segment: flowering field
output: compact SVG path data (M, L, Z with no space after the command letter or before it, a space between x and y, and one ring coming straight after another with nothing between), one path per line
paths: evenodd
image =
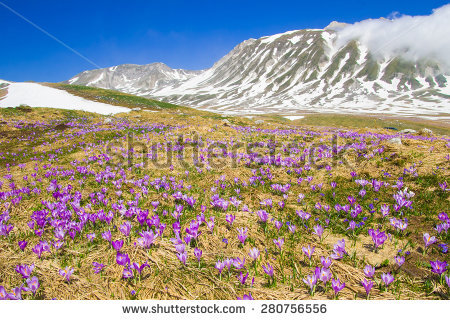
M428 132L404 134L384 129L340 129L294 125L276 120L261 122L237 117L226 119L206 113L170 110L132 112L109 118L82 112L40 109L24 112L7 109L0 114L0 299L346 299L448 299L450 282L447 261L449 237L449 137Z

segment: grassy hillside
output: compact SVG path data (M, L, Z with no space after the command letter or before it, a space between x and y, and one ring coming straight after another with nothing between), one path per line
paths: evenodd
M395 128L399 130L408 129L420 130L426 128L430 129L439 134L450 135L450 123L443 121L426 120L418 118L407 118L379 116L375 115L371 116L356 115L336 114L306 114L304 118L290 122L296 125L307 126L317 126L343 128L367 128L372 129ZM279 121L283 119L279 116L273 118Z
M319 127L292 122L280 117L265 117L262 123L247 118L218 116L187 108L170 108L155 112L135 111L108 117L84 112L39 108L0 109L0 284L8 293L26 283L19 271L34 265L31 275L39 280L41 286L34 295L30 290L22 293L24 299L233 299L250 294L256 299L333 299L335 295L329 277L346 283L337 296L341 299L367 299L361 279L372 280L363 272L367 265L374 266L374 284L369 299L449 299L449 288L434 264L449 259L443 247L450 239L445 227L449 218L443 213L450 207L449 184L448 136L428 135L402 135L390 130L344 128L338 133L330 127L330 118ZM316 267L325 274L310 287L306 283L315 276ZM436 238L425 247L424 232ZM387 285L380 278L388 274L395 280ZM95 89L99 100L111 93ZM402 145L391 143L391 138L402 138ZM74 88L84 95L91 89ZM320 122L319 118L310 117L305 121ZM355 118L351 125L364 120ZM74 272L64 277L66 270Z
M309 126L320 126L341 128L345 127L350 128L369 128L382 129L388 127L400 130L405 129L410 129L419 130L424 128L428 128L439 134L450 134L450 125L444 121L431 121L418 118L405 118L373 115L329 114L304 114L304 119L291 122L279 115L269 115L266 116L262 115L253 117L254 120L259 119L269 121L283 125L289 123L294 125ZM227 119L236 124L251 124L251 121L244 117L223 115L160 101L141 97L116 91L84 86L55 83L48 83L47 85L64 90L72 94L91 100L131 108L140 108L144 110L161 111L171 113L176 113L187 116L193 115L205 118L220 119Z
M47 83L47 85L55 88L62 89L72 94L91 100L114 105L132 108L136 108L139 107L144 109L153 110L167 109L171 110L182 109L186 108L177 105L141 97L112 90L109 90L86 86L75 85L56 83Z

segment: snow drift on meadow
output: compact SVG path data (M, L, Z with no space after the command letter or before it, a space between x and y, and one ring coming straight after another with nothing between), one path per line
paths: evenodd
M73 95L65 91L45 86L35 83L17 83L0 80L0 84L4 83L8 84L7 88L8 92L6 96L0 100L0 107L15 107L24 104L33 107L42 107L64 109L79 110L98 113L105 115L131 111L128 108L92 101Z
M427 16L412 16L404 15L390 19L370 19L348 25L342 28L336 29L338 33L337 41L338 45L345 45L349 40L357 39L364 45L368 47L372 53L380 57L387 58L400 55L406 59L416 61L422 59L435 59L445 64L446 69L450 71L450 3L434 10L432 14Z

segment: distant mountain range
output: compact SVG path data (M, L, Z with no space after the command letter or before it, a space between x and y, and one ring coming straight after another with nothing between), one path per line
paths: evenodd
M400 56L380 57L355 39L338 45L337 37L339 28L345 28L345 24L334 22L324 29L311 29L292 31L242 42L209 69L197 71L173 69L162 63L154 63L142 66L126 64L113 67L82 72L66 82L72 84L100 87L218 112L234 114L259 114L272 112L290 114L305 112L366 113L380 114L419 115L450 115L450 76L441 63L433 59L408 60Z
M72 78L66 83L97 87L105 89L111 89L133 94L139 94L142 92L161 89L165 87L177 85L200 74L204 71L194 71L179 69L173 69L162 63L154 63L146 65L125 64L108 68L91 70L83 72Z

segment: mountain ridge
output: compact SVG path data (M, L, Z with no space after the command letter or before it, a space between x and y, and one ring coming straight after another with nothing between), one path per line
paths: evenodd
M105 89L114 89L119 91L123 88L131 86L148 90L186 80L202 72L202 70L173 69L161 62L157 62L144 65L132 64L124 64L100 69L88 70L80 73L68 80L63 82L69 84L78 84L95 86Z
M109 71L103 73L96 70L86 71L69 80L68 83L102 87L162 100L173 103L182 104L223 113L240 113L255 114L276 112L281 113L315 112L364 113L385 113L409 115L437 115L450 113L450 91L448 85L450 77L438 60L428 59L410 61L399 56L379 57L356 39L347 42L342 45L337 44L338 32L332 29L345 27L341 22L332 23L330 28L316 29L294 30L270 36L246 40L238 44L227 54L208 69L197 71L159 67L156 71L144 73L145 68L141 67L142 74L136 71L139 67L124 67L124 65L103 69ZM135 74L134 81L126 80L120 82L120 77L128 73ZM120 71L125 68L132 70Z

